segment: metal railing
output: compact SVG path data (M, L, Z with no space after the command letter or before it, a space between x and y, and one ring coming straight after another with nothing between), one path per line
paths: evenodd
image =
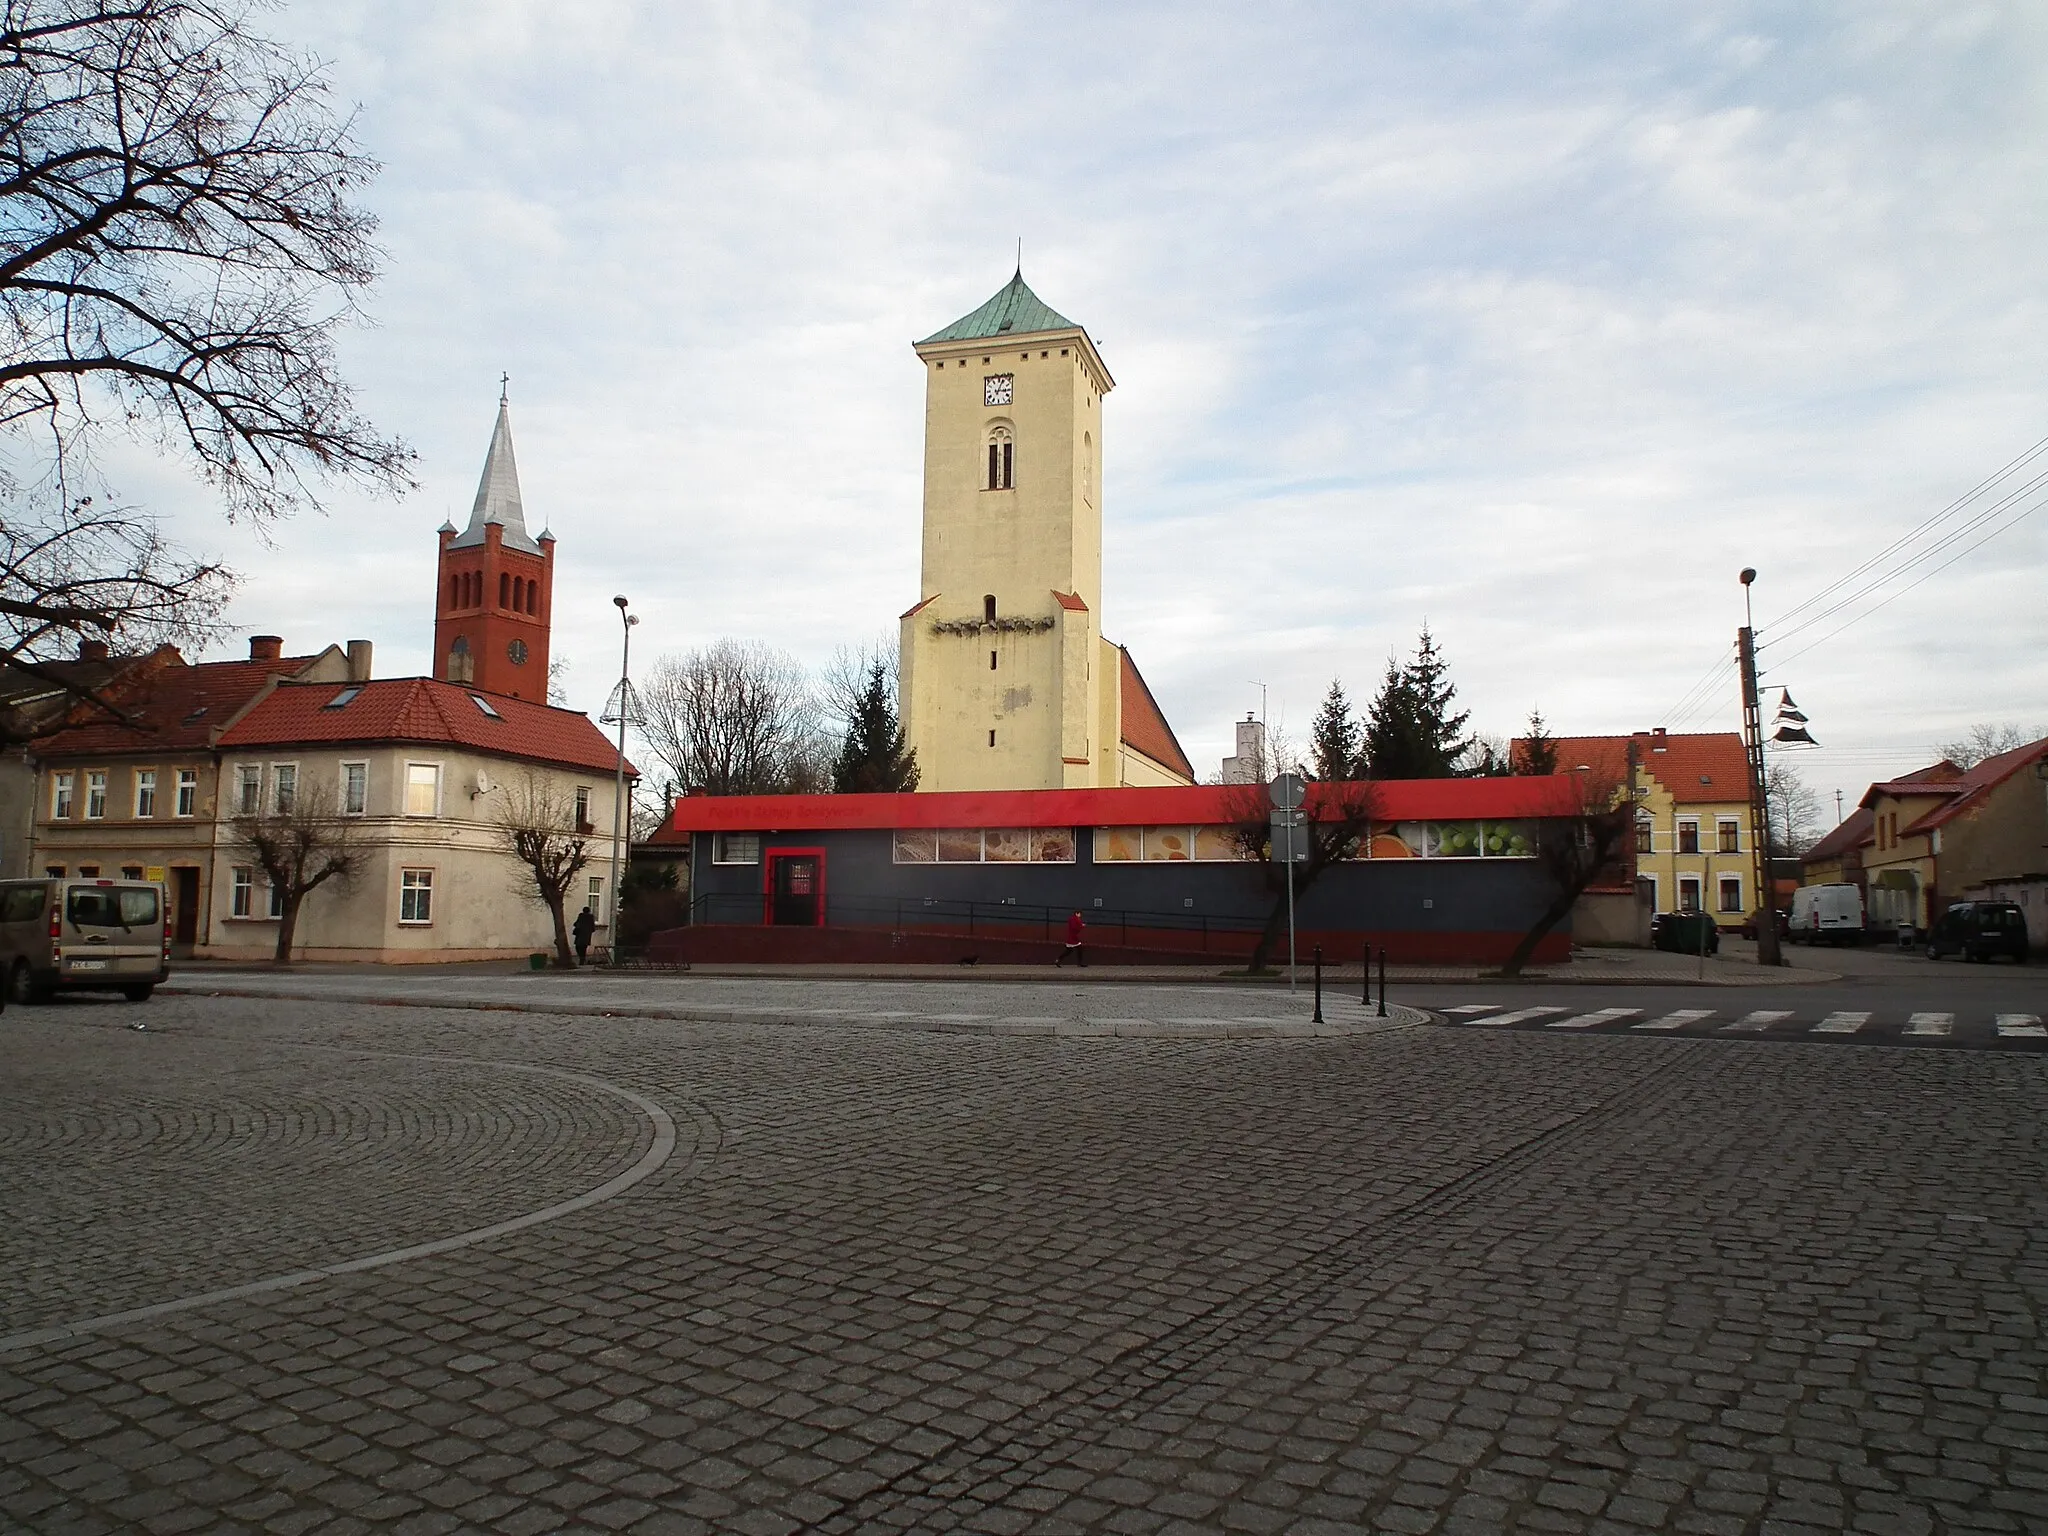
M1002 937L1064 940L1066 922L1075 907L921 897L883 898L847 898L827 895L818 926L903 930L926 928ZM1181 911L1081 908L1089 942L1106 945L1127 943L1131 932L1188 934L1196 941L1187 947L1206 950L1214 939L1258 933L1264 926L1263 919ZM691 900L691 924L760 926L771 919L774 897L756 893L701 893Z

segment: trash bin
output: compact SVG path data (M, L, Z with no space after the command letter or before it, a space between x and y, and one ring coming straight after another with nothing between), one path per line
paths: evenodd
M1896 927L1896 942L1900 949L1911 949L1916 945L1917 931L1913 923L1901 920Z
M529 968L534 971L543 971L548 967L550 956L544 952L536 952L529 955Z

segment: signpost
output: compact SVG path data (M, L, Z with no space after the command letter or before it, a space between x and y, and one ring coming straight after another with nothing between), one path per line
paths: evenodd
M1273 856L1284 863L1287 895L1290 993L1296 989L1296 933L1293 868L1295 863L1306 861L1308 856L1307 817L1303 807L1307 785L1299 774L1287 772L1277 776L1269 787L1272 810L1269 830Z

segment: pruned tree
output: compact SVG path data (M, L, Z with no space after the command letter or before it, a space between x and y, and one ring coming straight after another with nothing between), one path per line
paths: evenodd
M1614 873L1634 826L1634 811L1624 783L1594 772L1572 774L1580 799L1575 815L1544 818L1537 823L1536 852L1539 865L1550 877L1554 893L1503 964L1502 976L1518 977L1539 944L1571 911L1578 898L1604 874Z
M1375 821L1378 802L1376 787L1368 781L1354 779L1339 783L1310 782L1305 799L1307 858L1292 865L1295 902L1331 868L1357 856ZM1272 848L1269 789L1266 784L1233 785L1224 799L1235 842L1265 890L1272 894L1273 902L1247 965L1252 972L1265 971L1275 945L1285 936L1287 921L1288 864Z
M681 789L715 795L736 795L819 792L829 785L829 744L821 728L817 706L802 668L789 655L761 643L723 639L695 651L664 656L654 665L639 693L644 739Z
M2036 726L2030 730L2012 722L1993 723L1981 722L1971 726L1964 737L1952 741L1934 744L1932 750L1939 757L1966 771L1987 758L2011 751L2048 736L2048 725Z
M280 965L290 961L303 902L315 890L330 883L345 890L360 876L368 857L359 837L359 820L340 813L335 789L323 783L299 784L295 772L291 780L273 779L271 802L256 813L237 815L230 822L230 845L262 870L281 914L273 960Z
M529 767L496 788L495 823L503 845L520 867L509 877L513 891L541 903L551 918L557 966L572 969L576 962L565 911L566 898L591 859L586 834L577 827L573 798L547 772Z
M1311 767L1315 780L1332 783L1347 781L1357 776L1360 765L1361 727L1355 718L1340 680L1334 679L1311 725Z
M896 793L914 790L920 778L915 751L906 745L905 734L896 713L894 681L885 672L882 662L873 662L862 697L855 704L833 772L833 790L838 793Z

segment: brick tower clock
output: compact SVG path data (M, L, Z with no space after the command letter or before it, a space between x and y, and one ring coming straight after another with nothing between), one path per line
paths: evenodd
M439 529L440 544L433 668L434 677L542 704L547 698L555 539L547 530L536 538L527 533L514 457L507 400L501 392L498 415L469 523L460 533L448 522Z

